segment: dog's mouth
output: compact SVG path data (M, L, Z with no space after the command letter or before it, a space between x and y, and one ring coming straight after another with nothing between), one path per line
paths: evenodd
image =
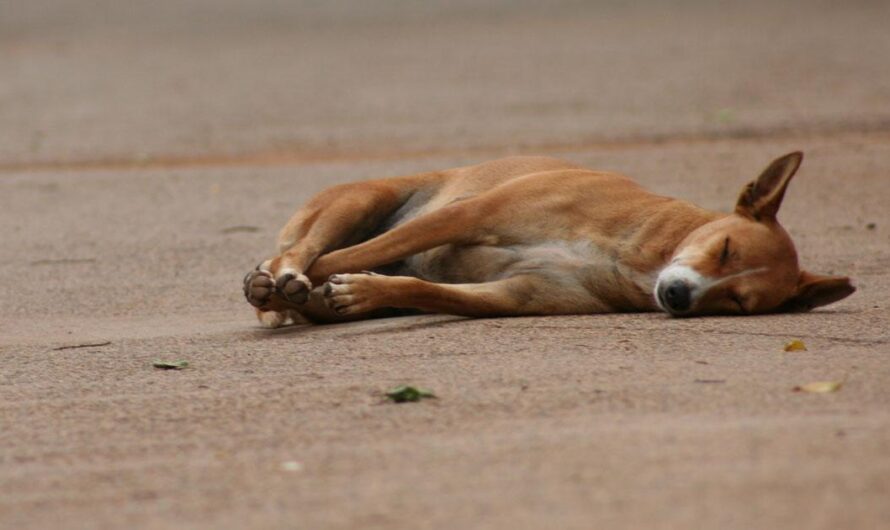
M670 313L670 312L666 305L664 300L663 300L658 288L657 289L657 285L654 293L654 297L657 305L659 309L665 312Z

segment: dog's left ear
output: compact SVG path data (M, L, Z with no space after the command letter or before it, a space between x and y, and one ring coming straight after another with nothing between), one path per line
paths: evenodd
M802 152L792 152L773 161L756 180L749 183L743 189L738 200L735 211L740 214L758 221L774 219L783 199L787 186L801 164L803 157Z
M790 312L803 312L838 301L852 294L856 289L847 277L820 275L801 270L796 293L783 304L780 310Z

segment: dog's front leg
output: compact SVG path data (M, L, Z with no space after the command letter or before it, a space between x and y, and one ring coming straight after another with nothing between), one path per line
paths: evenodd
M552 284L546 277L530 274L524 274L497 281L473 284L439 284L412 277L395 277L364 273L352 274L337 274L330 277L324 288L325 301L332 310L340 315L352 315L387 307L419 310L432 313L442 313L474 317L483 317L580 313L589 311L586 294L580 289L573 293L570 287Z

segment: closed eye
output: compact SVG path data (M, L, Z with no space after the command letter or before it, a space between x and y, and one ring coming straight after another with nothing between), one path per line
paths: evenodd
M719 258L719 262L721 266L725 265L728 260L730 256L730 238L726 237L723 249Z

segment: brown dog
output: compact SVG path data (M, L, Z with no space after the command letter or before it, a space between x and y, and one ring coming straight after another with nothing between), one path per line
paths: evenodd
M663 310L673 315L740 314L807 310L842 299L855 291L848 278L816 275L800 270L793 242L775 218L787 186L802 161L801 153L791 153L774 161L757 179L744 187L732 214L711 212L684 201L652 194L622 175L585 169L556 159L537 157L514 157L451 170L343 185L325 190L294 215L279 235L279 255L263 263L244 278L244 293L264 324L274 327L301 316L318 323L379 315L381 309L396 308L471 316L543 315Z

